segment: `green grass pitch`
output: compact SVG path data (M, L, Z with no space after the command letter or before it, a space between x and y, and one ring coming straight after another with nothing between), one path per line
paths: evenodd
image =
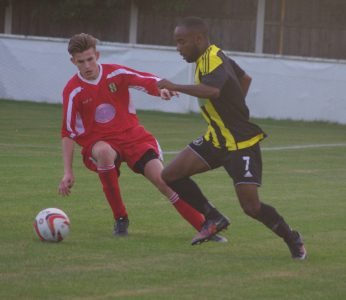
M113 222L111 212L103 195L97 176L83 167L78 148L74 160L76 182L71 197L61 198L56 191L62 172L60 141L61 106L1 100L0 107L0 299L207 299L281 299L346 300L346 126L319 122L306 122L255 120L270 136L262 143L264 168L263 187L259 190L262 200L276 207L292 227L297 229L303 234L308 252L308 260L300 262L291 259L286 245L261 224L245 216L237 203L230 178L220 169L194 177L204 192L220 210L232 219L231 227L223 233L230 241L226 244L208 243L191 247L190 242L195 232L176 212L164 197L140 175L130 172L125 163L121 169L120 185L130 216L129 238L117 239L112 236ZM205 130L203 118L196 114L183 115L148 112L139 112L140 121L157 137L164 151L179 150ZM57 244L40 242L33 232L32 225L35 216L42 208L59 207L68 214L71 220L71 233L65 241ZM169 162L174 156L167 153L164 158Z

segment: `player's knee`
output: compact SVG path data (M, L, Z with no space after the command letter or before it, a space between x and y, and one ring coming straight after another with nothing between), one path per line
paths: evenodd
M114 163L114 162L116 158L116 153L112 147L107 143L103 142L99 142L95 144L92 150L92 154L93 156L97 161L97 162L102 164L107 163L107 164Z
M160 190L166 186L166 183L165 183L160 175L161 174L155 174L155 176L151 176L150 180L151 180L154 185L159 189L160 189Z
M259 212L260 211L251 207L245 207L247 208L243 208L244 213L249 216L256 219L257 215L258 217Z
M246 184L236 185L236 190L239 201L242 208L245 214L253 218L256 218L260 212L261 206L260 200L258 196L257 190L257 186L253 185Z
M249 216L256 219L260 212L260 203L256 201L248 201L245 200L241 201L241 205L244 213Z

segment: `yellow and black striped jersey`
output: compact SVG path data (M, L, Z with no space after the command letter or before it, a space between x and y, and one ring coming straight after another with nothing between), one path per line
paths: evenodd
M229 58L215 45L212 45L196 60L195 84L201 83L215 87L220 89L220 96L215 99L199 99L202 113L208 124L208 129L204 136L206 140L211 141L216 148L226 148L230 151L247 148L257 143L265 137L265 134L260 127L254 124L249 121L249 111L246 105L244 97L239 80L245 73L233 60Z

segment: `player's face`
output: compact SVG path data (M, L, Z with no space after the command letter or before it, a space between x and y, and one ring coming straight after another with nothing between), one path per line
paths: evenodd
M75 64L83 78L84 78L88 80L96 80L99 74L99 67L97 62L99 57L99 52L94 49L95 48L91 48L81 53L76 53L72 56L71 61Z
M201 54L197 44L198 38L197 34L194 31L190 30L183 26L177 26L175 29L174 33L174 37L176 44L176 46L177 50L184 59L185 60L189 63L195 62L199 57Z

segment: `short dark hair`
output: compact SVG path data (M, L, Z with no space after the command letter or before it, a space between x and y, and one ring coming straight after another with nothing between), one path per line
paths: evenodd
M70 40L68 46L68 52L72 55L76 53L80 53L85 51L91 48L96 49L97 39L92 36L92 35L84 33L79 33L81 34L75 34Z
M180 20L177 25L178 26L186 27L187 28L203 34L206 36L208 36L209 32L208 27L204 21L204 20L199 17L191 16L187 17L186 17Z

